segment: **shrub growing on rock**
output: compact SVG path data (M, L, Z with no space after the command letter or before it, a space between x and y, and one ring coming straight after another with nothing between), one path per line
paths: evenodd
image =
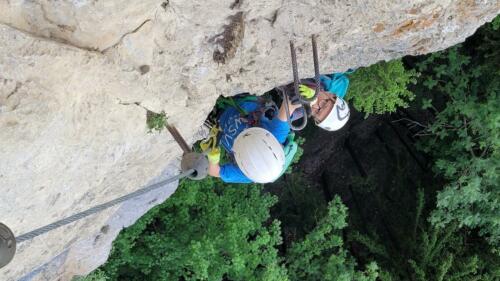
M367 115L375 113L379 114L396 111L397 107L408 107L409 102L414 99L414 94L407 89L407 84L416 82L417 71L411 70L406 70L401 61L402 60L394 60L389 62L380 62L371 66L357 69L350 77L351 80L349 92L346 97L358 111L363 112Z

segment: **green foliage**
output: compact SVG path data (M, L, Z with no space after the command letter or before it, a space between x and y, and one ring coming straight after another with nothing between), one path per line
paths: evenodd
M370 176L351 181L349 189L356 196L362 188L366 197L350 204L361 205L354 208L347 228L347 209L337 196L327 207L321 191L297 174L286 174L280 189L280 203L268 193L262 193L262 185L229 185L213 179L201 181L183 181L174 195L166 202L152 209L134 225L122 231L114 243L110 258L106 264L86 277L75 279L81 281L142 280L378 280L386 281L409 280L491 281L500 279L500 256L491 253L491 247L498 249L499 233L499 128L499 36L500 21L498 17L488 27L477 32L480 36L460 47L429 56L417 66L421 72L420 83L414 87L417 95L423 97L422 107L436 113L436 121L428 126L421 147L436 160L434 169L447 180L447 184L437 197L437 209L431 212L422 190L416 193L417 202L412 204L415 192L412 188L377 189L377 178ZM352 77L350 98L355 107L367 114L393 111L399 106L405 106L414 97L405 87L414 82L417 71L406 71L399 60L358 70ZM165 113L148 112L148 127L150 131L163 129L167 121ZM368 220L359 219L365 214L361 209L374 213ZM282 221L283 227L269 215L272 205L274 215ZM391 170L394 179L407 176ZM377 204L368 204L368 197L373 197ZM487 244L478 233L488 238L491 245ZM436 186L425 186L425 191L434 190ZM348 237L348 248L344 243L344 236ZM362 262L360 267L352 255ZM281 232L286 243L282 244Z
M114 244L110 258L103 268L110 280L278 280L286 280L286 271L280 264L275 246L281 243L279 223L269 221L269 209L277 200L269 195L261 195L261 186L222 185L218 180L208 179L203 181L183 181L173 196L166 202L154 208L132 226L122 231Z
M500 28L500 16L497 16L492 20L491 25L491 29L495 31L499 30Z
M146 121L149 133L153 132L155 130L159 132L164 128L166 127L167 121L166 113L163 111L160 113L156 113L152 111L148 110L147 113L146 117Z
M395 60L388 62L380 62L365 68L361 68L355 71L351 76L350 92L346 97L358 111L366 113L366 116L373 113L377 113L394 112L399 107L408 107L408 102L414 99L414 94L406 88L408 84L416 82L417 72L414 70L406 70L400 60Z
M106 275L105 272L99 269L96 270L92 272L88 275L84 277L76 277L71 280L73 281L109 281L109 279Z
M422 141L421 148L435 159L435 171L444 176L449 182L437 197L437 208L430 218L433 224L442 228L454 223L471 228L478 228L481 235L486 236L492 245L500 246L500 123L500 69L500 34L488 26L480 31L478 37L473 38L467 47L460 46L441 52L433 54L418 65L422 75L421 79L435 98L446 98L444 108L436 111L436 119L423 134L428 136Z
M346 227L347 208L341 202L340 197L335 197L328 207L328 213L311 233L307 234L304 240L293 244L287 254L286 261L290 280L360 280L376 280L378 273L378 268L376 264L371 263L366 267L365 271L360 271L356 270L356 262L343 247L342 229Z
M407 269L411 272L412 280L424 281L429 280L435 280L440 281L445 280L492 280L492 278L485 279L488 276L481 276L477 274L479 267L477 256L464 256L464 250L463 243L464 236L456 232L457 228L451 225L444 229L432 227L424 232L423 230L412 245L411 252L412 257L408 259L409 268ZM461 276L457 279L456 276Z
M281 242L279 221L270 221L269 209L276 203L276 197L262 193L262 186L258 185L245 186L226 184L212 178L202 181L182 181L175 194L164 203L152 209L136 223L132 226L123 230L114 242L109 261L99 269L80 280L85 281L134 280L339 280L375 280L378 274L378 267L373 263L367 264L365 271L358 271L356 262L343 247L342 230L346 225L347 209L337 196L330 204L327 213L316 214L320 223L302 241L293 244L284 259L279 257L277 247ZM300 194L304 199L308 190L302 186L305 192ZM309 206L313 209L317 206Z
M381 280L408 280L423 281L432 280L441 281L498 280L500 271L494 266L500 261L498 257L490 255L484 252L484 246L478 241L476 246L467 245L468 234L458 230L456 225L449 225L445 228L438 228L432 225L422 218L424 203L423 191L421 189L417 194L417 201L415 215L416 219L415 223L417 231L407 236L397 237L401 242L398 249L391 248L387 242L382 240L375 234L362 234L355 232L350 235L350 239L362 245L366 251L376 258L382 269Z
M284 176L279 180L271 185L272 192L278 195L280 199L276 205L272 209L273 216L280 220L282 224L282 235L284 239L285 246L288 247L294 241L301 239L315 227L318 223L327 213L327 202L323 197L323 193L317 188L311 185L308 181L300 172Z

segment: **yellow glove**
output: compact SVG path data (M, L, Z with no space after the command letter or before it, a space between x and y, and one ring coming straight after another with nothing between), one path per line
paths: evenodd
M300 86L299 84L299 89L300 95L308 99L310 99L314 96L315 92L315 90L314 90L309 87L305 85L301 84Z
M220 155L221 157L220 148L218 147L214 147L216 148L212 148L207 154L208 161L213 164L218 164L220 161Z

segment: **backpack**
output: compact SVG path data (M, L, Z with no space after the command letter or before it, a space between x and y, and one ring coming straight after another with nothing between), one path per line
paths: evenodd
M333 93L340 98L344 99L346 93L349 86L349 79L346 75L351 74L355 71L350 68L348 71L340 73L334 73L326 75L321 75L320 78L321 83L325 91Z

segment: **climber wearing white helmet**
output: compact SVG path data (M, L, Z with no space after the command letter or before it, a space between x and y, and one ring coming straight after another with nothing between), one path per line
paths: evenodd
M269 131L259 127L252 127L245 130L237 136L233 146L233 152L235 160L239 168L243 173L247 177L253 181L259 183L265 183L272 182L277 179L284 169L285 161L285 157L282 145L279 142L276 137L272 135Z
M216 122L220 125L212 127L210 141L201 144L202 150L207 152L209 160L209 175L221 178L224 182L237 183L248 183L252 182L263 183L272 182L278 178L289 164L294 152L290 142L286 142L286 153L283 152L283 146L289 137L290 127L287 121L288 117L283 101L280 108L272 111L279 114L266 115L267 102L263 102L253 95L228 100L229 107L225 108ZM310 104L311 112L317 126L329 131L339 130L346 124L349 118L349 108L347 104L342 98L346 93L349 82L345 72L328 75L321 75L321 90L315 100ZM314 96L314 83L311 83L311 79L304 79L299 88L300 94L307 98ZM220 149L221 145L235 161L219 166L220 156ZM296 110L301 105L288 103L289 111L292 116L303 114L303 111ZM292 84L283 87L291 87Z
M320 92L314 101L310 103L311 110L311 114L314 119L317 126L328 131L335 131L341 129L348 121L350 113L348 104L345 102L344 97L346 95L349 84L349 79L347 75L352 73L353 69L346 72L340 73L335 73L320 76ZM314 79L304 79L300 81L299 89L300 95L309 99L314 96L315 83ZM289 84L281 88L287 91L293 91L293 84ZM301 112L299 111L292 115L292 120L301 118Z
M235 101L223 111L218 120L219 127L214 126L211 133L212 137L209 141L201 144L202 149L206 151L209 161L209 175L221 178L224 182L233 183L267 183L275 181L285 169L285 157L283 146L290 131L285 108L282 103L277 113L270 119L259 111L261 106L257 99L249 100L240 99ZM233 157L234 161L220 165L220 145ZM289 110L292 112L300 106L289 103Z
M317 126L328 131L335 131L341 129L348 121L350 113L348 105L343 99L332 93L322 90L321 90L314 101L310 103L311 110L311 114L313 117ZM299 88L302 95L306 96L307 95L313 96L314 90L309 86L302 84Z

